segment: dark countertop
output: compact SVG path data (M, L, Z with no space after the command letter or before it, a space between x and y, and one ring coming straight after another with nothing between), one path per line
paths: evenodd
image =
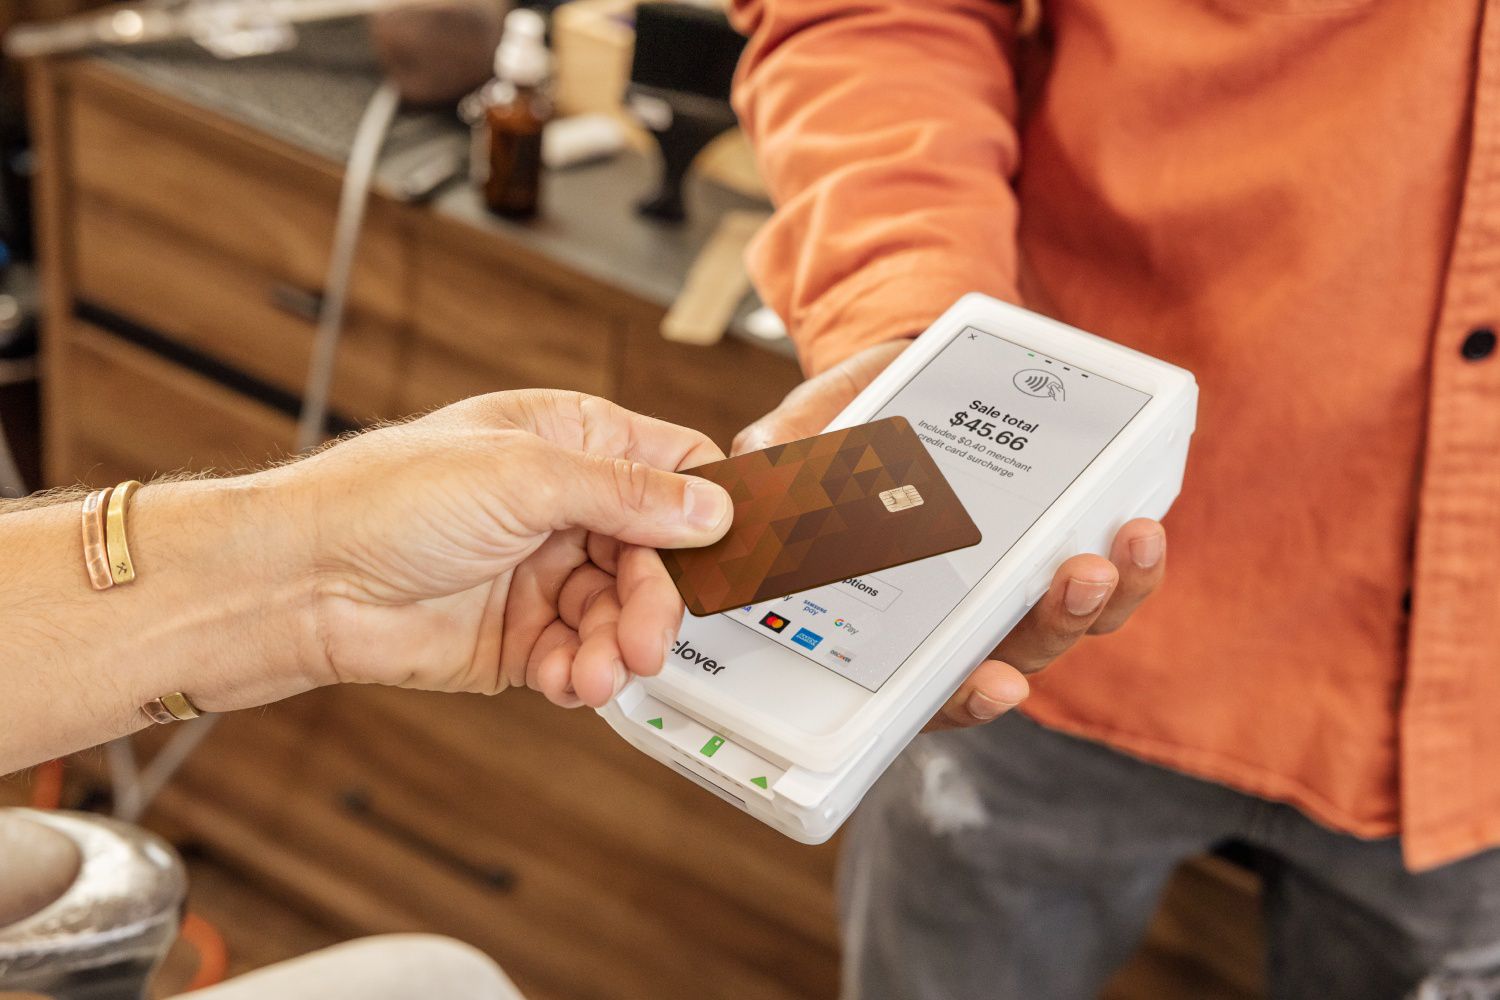
M636 214L633 204L652 188L657 168L654 159L628 151L610 160L547 173L542 216L522 224L495 217L485 209L477 189L461 178L440 189L431 200L431 210L525 248L568 269L665 308L674 301L690 267L723 213L740 208L765 209L765 203L704 180L689 181L687 222L676 227L655 222ZM302 26L299 47L286 53L225 62L187 41L112 51L100 58L144 84L223 115L339 165L347 159L359 118L381 79L362 19ZM392 126L376 181L383 195L404 199L404 180L416 164L448 163L457 174L467 167L468 130L451 111L402 110ZM740 308L732 333L743 336L740 322L757 304L751 297ZM787 343L756 341L769 349L790 354Z

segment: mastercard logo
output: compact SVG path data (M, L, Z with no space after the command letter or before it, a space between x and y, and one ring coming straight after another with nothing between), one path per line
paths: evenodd
M779 633L783 631L789 624L789 620L773 612L769 612L760 620L760 624L774 632Z

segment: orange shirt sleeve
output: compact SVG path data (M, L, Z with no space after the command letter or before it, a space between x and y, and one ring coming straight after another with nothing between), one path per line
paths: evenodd
M821 371L865 346L919 332L963 293L977 291L1016 300L1016 205L1011 183L1018 165L1017 90L1013 65L1016 5L993 0L734 0L734 21L751 39L739 68L734 101L778 210L750 249L748 264L759 293L787 323L809 373Z

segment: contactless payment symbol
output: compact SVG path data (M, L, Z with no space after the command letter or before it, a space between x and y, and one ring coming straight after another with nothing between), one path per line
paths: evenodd
M1014 386L1025 394L1041 398L1050 398L1060 402L1065 401L1065 387L1060 377L1050 372L1037 369L1026 369L1018 372L1013 379Z
M805 628L801 628L792 638L792 642L809 650L815 649L821 642L823 637Z
M789 624L789 620L773 612L769 612L760 620L760 624L774 632L779 633L783 631Z

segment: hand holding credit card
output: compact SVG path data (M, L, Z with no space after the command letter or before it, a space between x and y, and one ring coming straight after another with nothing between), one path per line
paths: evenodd
M719 542L701 549L662 550L661 557L692 614L704 616L777 598L978 544L982 536L918 435L903 417L893 417L750 453L685 471L725 487L734 503L733 526Z

